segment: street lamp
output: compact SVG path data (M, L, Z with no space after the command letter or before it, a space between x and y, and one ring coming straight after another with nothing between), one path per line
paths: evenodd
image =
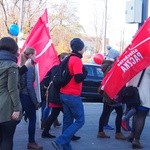
M24 0L21 0L20 11L20 16L19 20L20 18L19 22L20 32L23 32L23 27L24 13Z
M19 29L18 42L18 46L21 48L23 44L22 45L23 33L23 28L24 14L24 0L21 0L20 5L20 11L19 24Z
M107 30L107 0L105 0L105 8L104 21L104 31L103 44L103 50L105 56L106 54L106 44Z

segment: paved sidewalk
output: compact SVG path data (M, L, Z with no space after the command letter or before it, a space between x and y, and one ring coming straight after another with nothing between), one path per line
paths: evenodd
M79 141L71 142L71 143L73 150L123 150L128 150L132 149L131 147L131 143L130 143L126 141L120 141L115 139L115 131L113 130L106 130L106 133L112 137L109 139L99 139L97 138L97 134L99 118L100 115L102 110L102 104L98 103L84 103L85 111L85 117L86 121L85 124L79 131L79 132L75 134L82 137ZM14 150L26 150L27 148L28 135L27 132L28 123L26 123L23 119L20 124L17 127L14 140ZM146 125L141 137L141 143L143 144L144 148L143 150L149 150L150 148L150 141L149 143L150 135L150 116L148 116L146 120ZM52 140L54 139L45 139L41 138L41 134L42 130L39 127L37 122L36 139L36 140L38 144L43 146L45 150L54 150L51 144ZM52 127L50 132L58 137L61 133L61 127L57 127L57 128ZM111 125L114 127L115 118L116 114L115 112L112 112L109 123ZM60 122L62 122L62 114L60 114L59 119ZM123 132L126 136L130 133L128 132L123 131Z

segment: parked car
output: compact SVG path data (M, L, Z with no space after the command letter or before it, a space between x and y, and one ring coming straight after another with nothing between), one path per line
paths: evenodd
M86 101L90 102L88 101L93 102L100 102L102 98L102 97L98 91L97 91L103 78L103 72L101 70L101 65L93 64L89 64L91 63L87 64L87 63L83 65L85 66L84 67L87 69L88 73L87 77L86 78L83 82L83 84L81 96L83 100L83 101L87 102Z

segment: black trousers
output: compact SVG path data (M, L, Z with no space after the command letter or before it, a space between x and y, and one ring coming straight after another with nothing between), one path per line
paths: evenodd
M115 109L115 110L117 114L115 122L116 128L116 133L120 133L121 131L121 124L123 113L122 106L117 106L113 107L109 105L105 104L104 104L102 113L99 120L99 132L103 132L103 128L109 115L110 115L110 112Z
M13 139L16 127L19 122L20 121L10 121L6 122L0 123L0 150L13 150Z
M139 140L145 124L145 120L147 115L149 111L150 110L138 110L137 108L136 112L133 117L132 126L132 132L134 136L134 138Z
M51 114L49 116L46 121L46 127L44 129L43 133L47 134L48 132L49 134L49 131L51 127L51 126L57 118L61 110L63 113L63 108L61 107L55 107L57 108L52 108Z

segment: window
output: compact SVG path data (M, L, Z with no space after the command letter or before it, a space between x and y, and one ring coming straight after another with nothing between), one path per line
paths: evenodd
M102 79L104 75L103 74L103 73L100 68L96 67L97 76L101 78Z
M88 72L88 76L94 76L93 68L90 66L85 66Z

